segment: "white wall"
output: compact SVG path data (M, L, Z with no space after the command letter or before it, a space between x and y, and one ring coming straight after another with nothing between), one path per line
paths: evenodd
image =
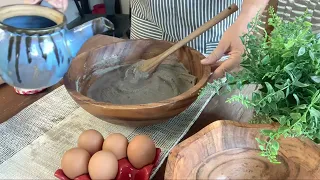
M69 21L73 19L78 16L77 12L76 7L73 0L69 0L69 5L68 9L66 13L68 20ZM0 0L0 6L3 6L13 4L22 4L23 2L23 0ZM122 6L122 13L125 14L129 14L129 1L131 0L120 0L120 2ZM91 8L96 4L103 3L103 0L89 0L89 1Z
M130 0L120 0L120 1L122 8L122 13L125 14L129 14L129 4Z

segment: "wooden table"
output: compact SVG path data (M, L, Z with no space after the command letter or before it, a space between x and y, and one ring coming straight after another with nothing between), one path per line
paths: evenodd
M245 110L240 104L228 104L224 102L228 96L215 96L210 102L204 110L198 119L188 132L184 138L188 138L206 126L213 122L217 120L234 120L244 122L248 120L251 115L252 115L250 111ZM0 85L0 124L6 121L29 105L63 84L62 81L56 85L38 94L25 96L26 95L19 95L14 92L13 88L5 84ZM92 41L96 44L105 44L105 39L100 37L96 37L88 41L83 47L80 51L91 49ZM164 179L164 176L166 163L165 161L157 173L154 179ZM251 93L254 87L249 87L244 89L242 93L245 94ZM118 41L118 40L113 38L108 40L112 42L113 40Z

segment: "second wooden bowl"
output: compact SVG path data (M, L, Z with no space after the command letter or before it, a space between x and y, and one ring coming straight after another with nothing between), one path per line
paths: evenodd
M96 72L103 71L104 68L112 67L121 64L132 64L142 59L148 59L157 55L163 52L173 45L172 43L164 41L150 40L128 40L106 45L83 53L79 55L73 60L67 73L64 77L64 84L72 98L85 110L95 116L110 123L119 124L129 126L142 126L164 122L185 110L190 105L194 102L197 97L198 92L206 83L210 75L211 68L201 65L200 61L205 58L202 54L191 48L184 46L167 58L176 58L189 70L191 74L197 77L197 81L196 85L181 95L163 101L146 104L128 105L119 105L102 102L98 102L86 96L89 87L98 77ZM114 56L121 60L117 63L112 62Z
M277 179L281 180L288 179L320 179L320 148L314 143L308 139L290 138L283 138L279 140L280 147L278 159L282 164L271 164L267 158L259 156L259 149L255 138L258 137L262 138L260 134L260 129L271 129L275 127L268 125L255 125L230 121L216 121L203 129L177 146L171 151L166 168L165 179L179 179L183 180L210 179L250 179L254 180L259 179Z

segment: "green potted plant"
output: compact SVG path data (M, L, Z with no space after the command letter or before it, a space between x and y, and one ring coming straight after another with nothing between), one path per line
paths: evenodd
M257 91L253 92L251 96L247 97L241 94L232 96L226 102L239 102L248 108L254 109L255 114L250 123L270 123L275 122L279 123L279 128L274 130L261 130L261 133L267 137L266 140L256 139L262 152L260 155L268 158L273 163L281 163L276 159L280 146L277 140L281 137L299 137L303 136L312 140L316 143L320 143L320 36L316 34L312 33L312 24L306 19L311 15L306 12L301 17L297 17L293 22L285 22L275 14L274 10L269 8L270 17L267 22L274 28L270 35L264 33L260 36L257 27L259 23L258 17L248 25L248 33L244 34L241 38L245 48L241 65L244 68L239 72L225 75L227 79L226 83L217 82L212 84L208 84L206 88L214 88L217 86L225 85L228 92L237 89L241 90L245 85L254 84L259 87Z

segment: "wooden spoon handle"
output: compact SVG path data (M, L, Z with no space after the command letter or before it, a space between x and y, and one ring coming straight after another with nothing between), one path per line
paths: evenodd
M155 60L151 61L146 61L140 68L141 71L145 72L149 72L150 68L154 68L158 66L164 59L189 42L205 32L206 31L226 18L238 10L237 4L233 4L227 8L201 26L182 40L178 42L170 48L163 53L156 57Z

